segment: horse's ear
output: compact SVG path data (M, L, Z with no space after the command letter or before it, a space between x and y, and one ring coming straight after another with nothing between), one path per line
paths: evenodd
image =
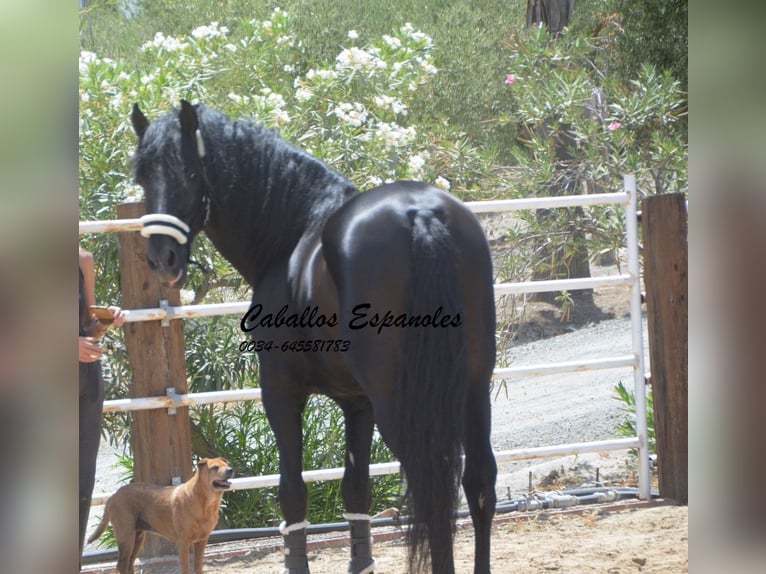
M145 116L139 108L137 103L134 103L131 115L131 119L133 124L134 129L139 139L142 139L149 125L149 122Z
M190 136L194 136L194 135L198 128L198 123L197 114L194 106L187 101L183 99L181 101L181 108L179 116L180 118L182 134Z

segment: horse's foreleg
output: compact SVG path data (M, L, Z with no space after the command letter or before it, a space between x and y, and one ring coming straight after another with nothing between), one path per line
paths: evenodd
M480 386L469 391L465 414L465 467L463 479L463 486L471 515L475 533L475 574L490 574L490 541L492 520L495 512L496 500L495 486L497 469L490 442L491 410L489 394Z
M372 556L369 509L371 505L371 491L369 481L369 473L370 453L374 422L372 408L367 398L342 404L346 426L346 442L345 471L342 483L342 493L346 510L345 518L350 522L351 554L348 572L352 574L367 574L374 571L375 562Z
M279 500L284 520L280 526L284 542L286 574L309 574L307 555L306 530L308 523L305 519L307 510L307 490L302 477L302 413L307 399L285 391L287 385L263 385L262 397L266 413L275 436L279 452L280 479L279 490Z

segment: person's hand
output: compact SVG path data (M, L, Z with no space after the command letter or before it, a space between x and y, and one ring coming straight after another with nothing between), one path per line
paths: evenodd
M90 337L79 336L79 361L89 363L94 362L100 359L103 353L103 351L94 338Z
M110 326L119 327L124 323L125 319L125 314L121 308L117 306L108 306L109 310L113 313L114 317L114 321L112 322Z

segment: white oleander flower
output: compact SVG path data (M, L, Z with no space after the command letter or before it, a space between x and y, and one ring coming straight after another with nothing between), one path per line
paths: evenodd
M332 113L342 122L350 125L354 127L359 127L367 121L367 113L365 107L360 103L356 102L354 103L342 103L335 107Z
M451 187L450 182L445 178L441 176L440 176L435 179L434 183L435 187L436 187L443 190L444 191L449 191Z
M205 39L209 39L219 37L225 37L229 31L227 27L223 26L219 26L218 22L211 22L210 26L200 26L192 30L191 34L198 40Z

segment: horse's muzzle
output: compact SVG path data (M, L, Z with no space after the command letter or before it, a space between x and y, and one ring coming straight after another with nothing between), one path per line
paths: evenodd
M187 270L188 249L186 245L181 245L173 238L166 236L153 236L149 238L147 252L147 263L164 285L176 288L181 288L186 280Z

